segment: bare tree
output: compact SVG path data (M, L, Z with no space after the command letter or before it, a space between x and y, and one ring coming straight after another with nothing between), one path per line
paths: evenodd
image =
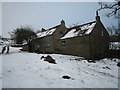
M98 2L100 6L99 10L98 8L99 12L101 10L109 10L109 11L106 15L108 18L114 16L118 19L118 27L117 26L113 26L112 24L112 26L107 28L109 32L113 35L115 35L119 37L120 39L120 23L119 22L120 22L118 18L120 18L120 1L118 0L113 1L115 2Z
M110 33L111 36L115 35L116 36L120 36L120 28L112 25L113 26L107 27L107 29Z
M25 40L28 44L32 39L37 37L36 33L32 30L33 29L28 26L25 27L21 26L20 28L16 28L16 29L9 33L10 34L12 39L16 41L15 42L18 44L22 44Z
M116 0L115 2L108 2L110 3L106 2L98 2L100 6L101 7L97 10L102 10L107 9L111 11L106 14L107 17L115 16L119 18L120 16L119 12L120 14L119 9L120 11L120 1Z

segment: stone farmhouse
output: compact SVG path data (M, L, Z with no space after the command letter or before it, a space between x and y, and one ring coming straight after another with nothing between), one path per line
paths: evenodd
M67 28L65 25L65 21L63 21L62 19L61 24L46 30L42 29L41 32L37 33L38 38L34 39L28 44L23 46L23 50L26 50L31 52L44 53L57 53L69 55L73 55L80 56L84 57L88 59L97 59L102 58L106 56L109 49L109 35L107 31L102 23L98 14L98 12L96 12L96 20L92 22L87 23L80 25L75 26L70 28Z
M32 52L43 53L55 53L53 52L57 51L58 47L57 44L58 46L58 41L63 35L67 30L67 27L65 26L65 22L62 20L60 25L55 26L46 30L42 28L41 32L37 33L37 35L38 37L32 40L30 43L23 46L23 50L26 51Z

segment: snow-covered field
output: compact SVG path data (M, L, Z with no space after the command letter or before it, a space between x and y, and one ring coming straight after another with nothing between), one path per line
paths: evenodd
M38 54L34 53L22 52L18 49L20 48L14 48L10 47L10 53L8 54L3 54L2 57L2 68L3 72L1 73L0 71L0 81L2 78L2 87L5 88L118 88L118 69L117 65L118 59L108 60L109 59L104 59L95 63L89 63L85 60L79 57L75 56L66 55L54 54ZM41 56L46 56L49 55L53 57L56 61L57 64L55 64L49 63L40 59ZM71 77L70 79L63 79L62 77L63 75L67 75ZM79 59L79 61L75 60L78 59ZM1 58L1 54L0 56ZM2 73L2 77L1 75Z

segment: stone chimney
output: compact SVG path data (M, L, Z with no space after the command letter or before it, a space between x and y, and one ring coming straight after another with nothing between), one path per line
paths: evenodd
M41 30L42 32L46 31L43 27Z
M65 21L63 19L61 22L61 25L65 26Z
M100 17L98 11L96 11L96 21L100 21Z

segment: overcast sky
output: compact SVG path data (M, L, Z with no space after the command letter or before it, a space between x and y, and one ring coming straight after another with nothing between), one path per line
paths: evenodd
M2 3L0 1L0 36L2 33Z
M74 24L78 23L80 24L90 22L95 20L95 13L98 8L99 8L99 4L96 2L74 2L76 3L70 2L44 2L46 3L40 2L35 2L37 3L31 2L2 2L2 36L5 37L9 37L11 36L7 33L9 32L13 31L12 30L17 28L17 27L29 25L36 31L36 30L40 30L42 28L48 29L49 28L59 24L62 19L65 20L66 24L67 28L68 27ZM106 27L113 25L117 25L118 22L117 21L115 18L109 18L109 19L105 17L105 15L106 11L100 11L99 13L101 17L101 20L105 26ZM0 5L1 7L1 3Z

